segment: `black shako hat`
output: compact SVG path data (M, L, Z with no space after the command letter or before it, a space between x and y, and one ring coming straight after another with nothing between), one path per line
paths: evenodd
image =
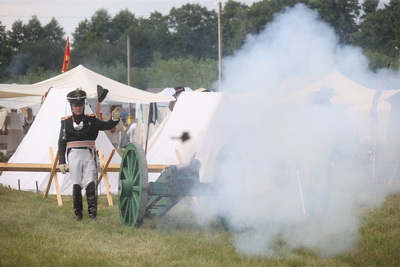
M87 96L86 92L78 88L76 90L72 91L71 92L67 94L67 99L71 106L77 104L79 105L80 104L84 105L85 101L87 97Z
M185 88L182 86L178 86L174 88L175 92L176 93L172 96L176 96L185 91Z

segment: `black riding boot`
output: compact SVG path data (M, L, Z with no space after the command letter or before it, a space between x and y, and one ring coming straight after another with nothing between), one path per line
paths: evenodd
M83 213L82 212L83 210L81 186L77 184L74 184L73 187L73 203L75 215L75 219L78 221L81 221L83 217Z
M97 200L96 187L94 182L93 182L89 184L86 189L86 193L88 206L88 210L89 216L91 219L95 219L97 215Z

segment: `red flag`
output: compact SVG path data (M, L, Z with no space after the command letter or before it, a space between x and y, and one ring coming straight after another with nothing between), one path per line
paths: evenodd
M65 72L71 69L70 54L70 49L69 38L68 36L66 42L66 46L65 50L63 63L62 68L62 72Z

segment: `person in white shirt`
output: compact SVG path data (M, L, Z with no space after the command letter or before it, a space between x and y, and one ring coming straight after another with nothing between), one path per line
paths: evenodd
M121 131L125 131L125 127L122 120L120 120L120 121L117 125L117 126L109 130L105 131L104 131L110 141L113 145L115 149L118 149L120 141L120 137ZM111 117L112 112L117 108L115 107L117 106L113 105L110 107L110 111L108 115L106 115L103 119L104 121L108 121Z
M11 112L7 114L6 120L5 131L7 135L7 156L10 157L14 154L19 145L23 138L23 122L21 114L17 114L17 109L11 109Z
M23 134L26 135L30 128L35 118L34 114L33 116L32 108L28 107L27 110L27 114L24 118L23 130Z

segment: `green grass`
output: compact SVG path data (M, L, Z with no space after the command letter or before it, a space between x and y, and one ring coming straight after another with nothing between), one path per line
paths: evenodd
M63 196L63 206L58 207L55 195L44 199L42 194L12 190L0 186L0 266L294 266L400 266L400 195L389 197L381 209L366 212L360 232L361 238L358 247L344 255L328 258L319 258L311 251L299 249L287 256L270 258L266 257L250 257L238 254L233 246L231 235L216 224L206 229L197 224L191 211L182 206L175 208L162 218L145 219L143 226L138 229L122 225L118 216L118 206L109 207L105 196L100 196L97 221L90 221L86 216L82 222L73 221L72 200L70 196ZM284 246L284 242L277 240L276 247ZM113 195L115 204L118 198Z

